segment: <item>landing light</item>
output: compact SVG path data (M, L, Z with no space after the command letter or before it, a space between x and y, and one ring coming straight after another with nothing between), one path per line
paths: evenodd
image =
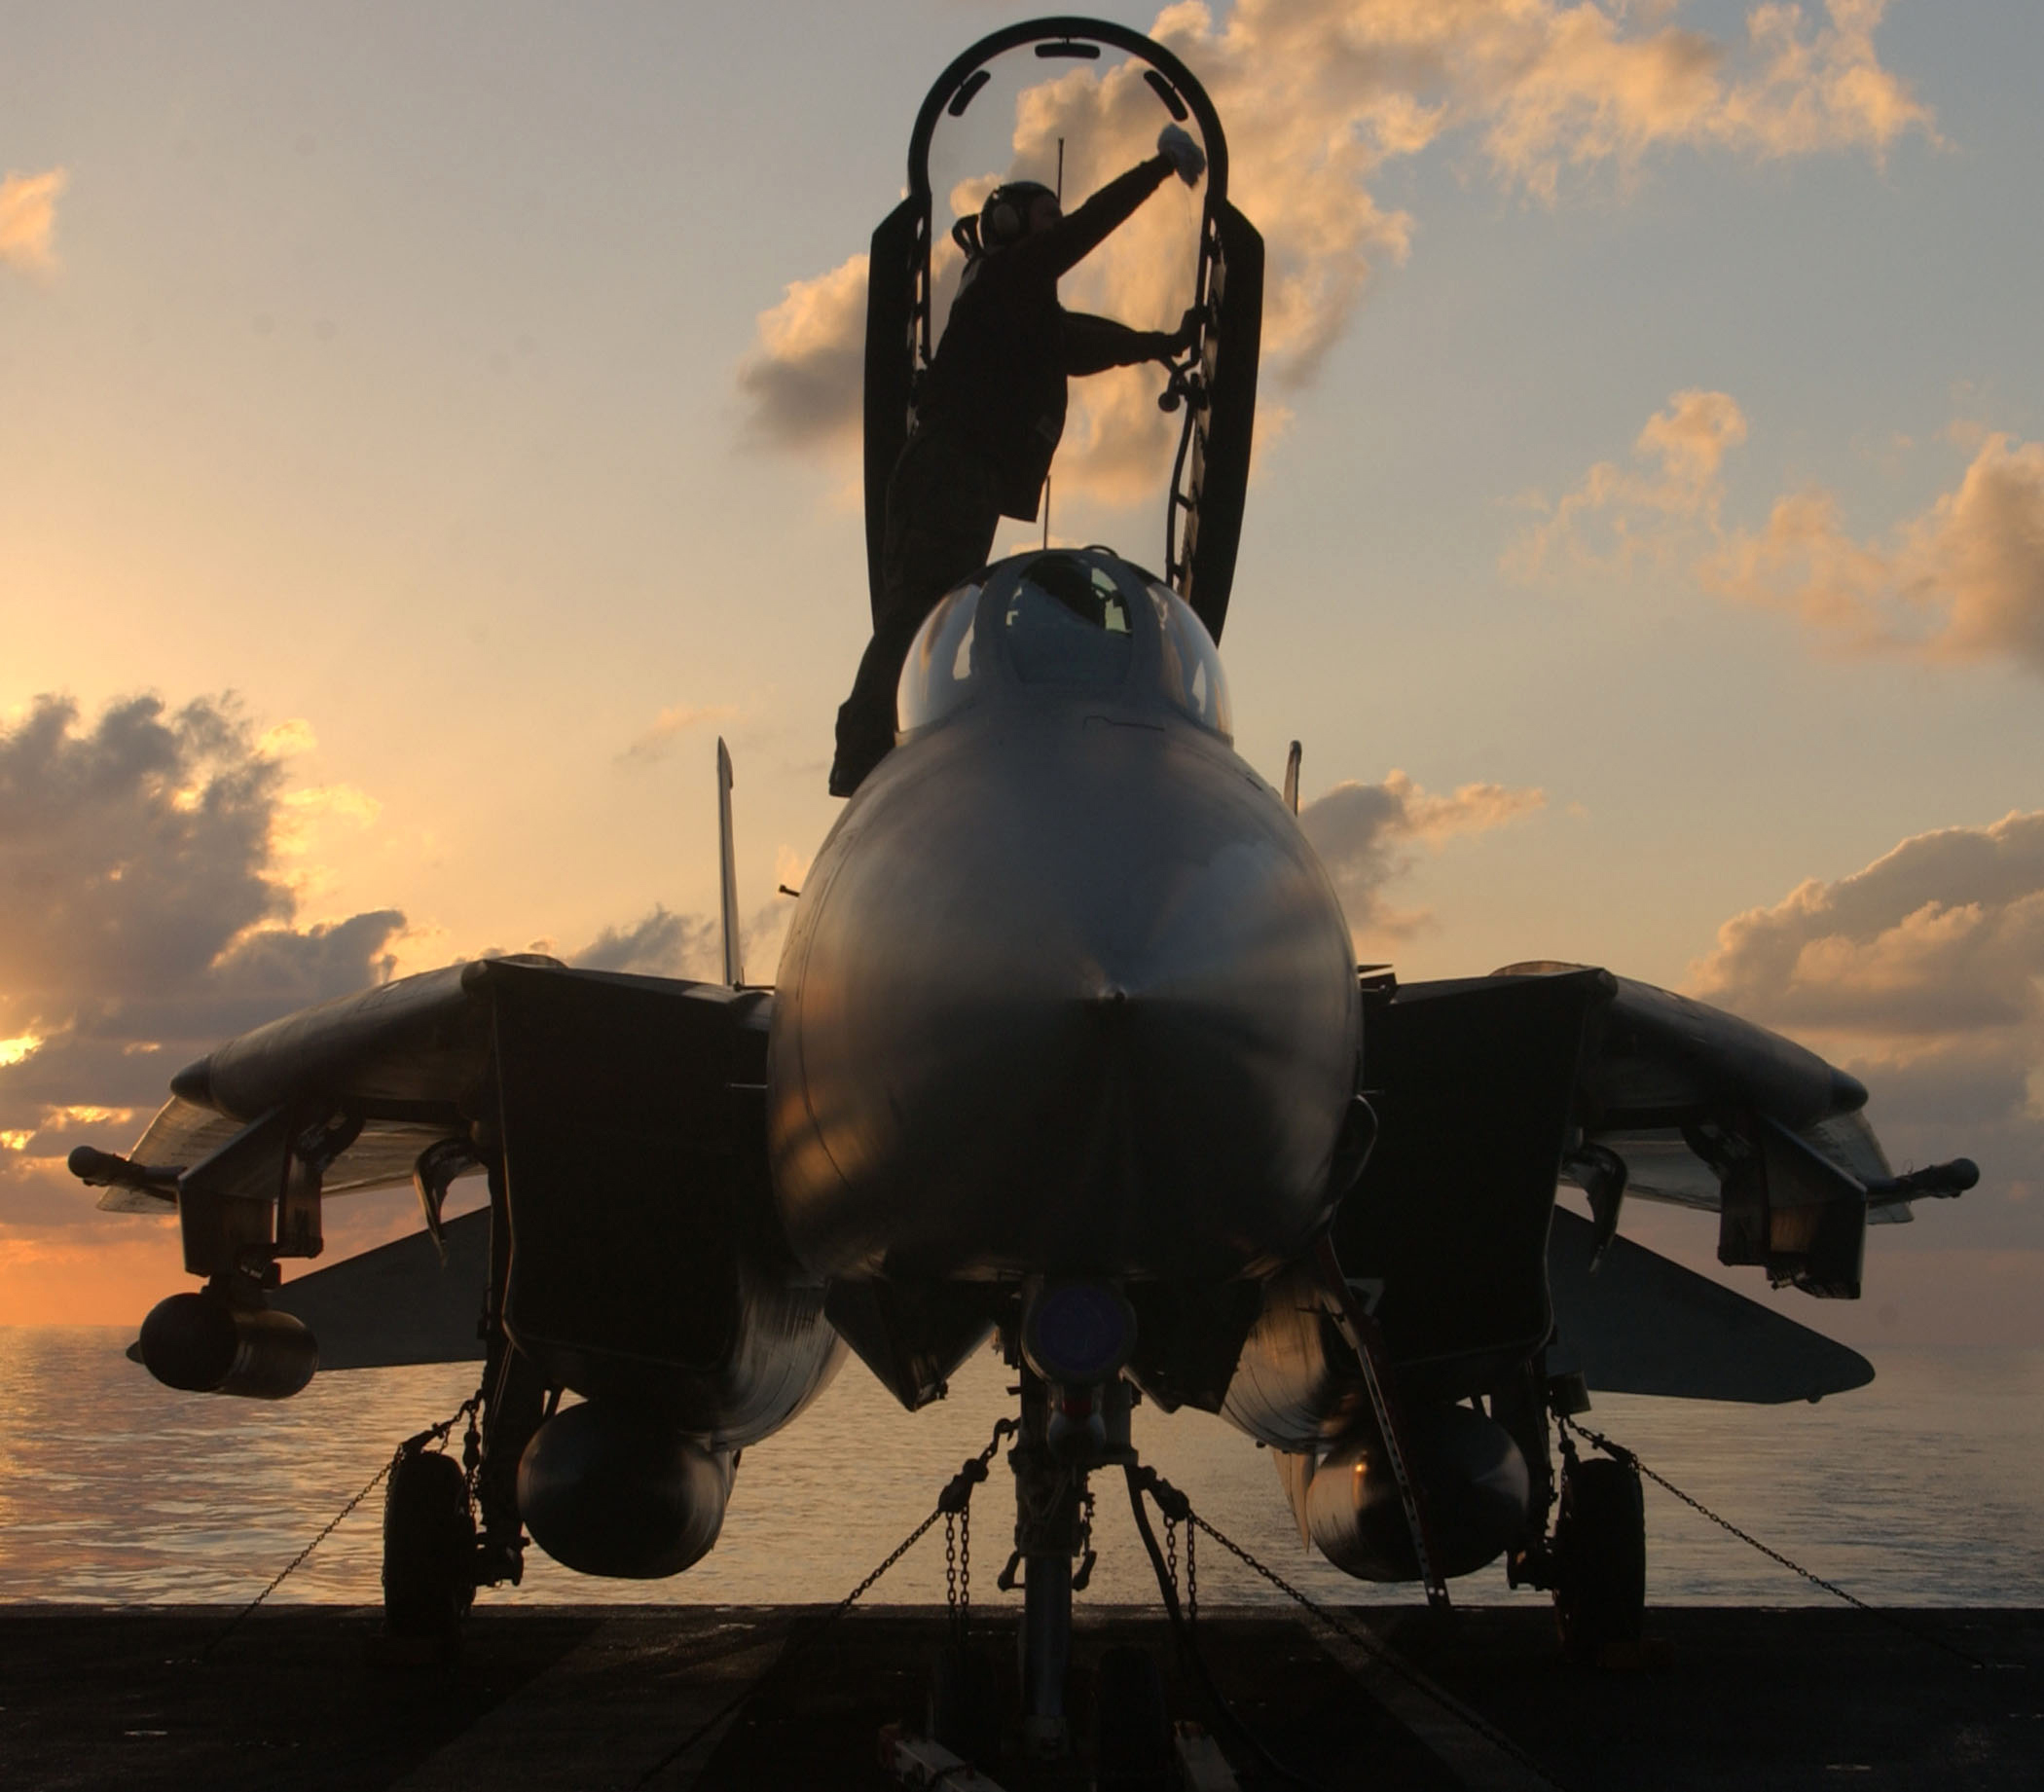
M1047 1381L1065 1386L1088 1386L1112 1378L1127 1361L1136 1341L1135 1311L1117 1289L1104 1282L1071 1281L1048 1284L1030 1303L1023 1322L1023 1349L1032 1368Z

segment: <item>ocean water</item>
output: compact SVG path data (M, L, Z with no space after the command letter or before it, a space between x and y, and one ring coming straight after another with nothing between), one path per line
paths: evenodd
M124 1359L124 1330L0 1328L0 1599L108 1603L242 1600L253 1596L376 1472L401 1439L451 1413L474 1386L471 1365L326 1374L293 1402L265 1404L169 1392ZM1669 1480L1814 1571L1878 1604L2044 1606L2044 1351L1886 1351L1873 1386L1812 1406L1760 1408L1605 1396L1588 1417ZM933 1506L938 1489L1008 1408L1004 1366L986 1351L955 1376L950 1399L917 1415L904 1414L855 1360L793 1427L745 1453L719 1546L702 1564L665 1583L605 1583L570 1575L531 1550L523 1587L485 1591L482 1601L821 1602L841 1596ZM1303 1549L1266 1454L1211 1416L1137 1409L1137 1447L1212 1522L1313 1595L1417 1600L1418 1591L1355 1584ZM1662 1602L1803 1604L1827 1597L1648 1484L1650 1597ZM363 1502L278 1590L276 1599L359 1603L378 1599L380 1493ZM1154 1596L1118 1474L1096 1476L1098 1566L1086 1598L1123 1603ZM1008 1479L1000 1462L975 1498L974 1601L994 1605L1013 1514ZM897 1564L872 1596L892 1602L941 1601L944 1584L940 1531ZM1263 1602L1281 1596L1210 1544L1198 1556L1203 1598ZM1520 1601L1496 1566L1452 1584L1463 1603Z

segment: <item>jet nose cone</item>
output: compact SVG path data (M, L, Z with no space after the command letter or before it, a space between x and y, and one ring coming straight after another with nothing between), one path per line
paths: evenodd
M885 833L845 856L776 1016L774 1124L777 1189L796 1248L819 1268L913 1262L940 1272L1232 1273L1291 1252L1324 1217L1328 1160L1354 1083L1357 1013L1352 959L1337 903L1288 815L1234 763L1149 736L1149 762L1098 753L1079 768L1038 759L1004 785L972 780L973 799L929 829L942 788L924 791L922 850L897 856Z

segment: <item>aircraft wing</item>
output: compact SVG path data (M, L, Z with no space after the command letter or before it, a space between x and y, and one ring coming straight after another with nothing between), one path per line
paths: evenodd
M128 1154L133 1174L106 1180L99 1206L108 1211L159 1212L176 1208L179 1180L237 1141L252 1124L281 1109L310 1120L345 1115L350 1134L321 1166L321 1190L339 1193L404 1183L427 1146L463 1137L486 1102L491 1067L491 1007L487 990L494 965L575 975L554 961L529 957L459 965L401 979L299 1011L237 1037L172 1078L171 1096Z
M1585 1189L1597 1209L1596 1249L1604 1249L1615 1226L1618 1202L1626 1194L1719 1213L1721 1262L1764 1266L1775 1283L1792 1283L1813 1295L1857 1298L1865 1225L1911 1222L1914 1199L1960 1192L1974 1178L1966 1162L1898 1178L1863 1109L1868 1093L1858 1080L1791 1040L1719 1009L1632 979L1609 976L1610 997L1591 1028L1578 1086L1581 1144L1562 1160L1561 1179ZM1500 976L1551 974L1579 968L1536 964L1509 967Z
M325 1194L342 1194L399 1185L410 1179L420 1153L435 1142L458 1135L459 1127L398 1119L365 1119L360 1135L344 1151L322 1182ZM160 1110L130 1153L130 1160L146 1164L185 1167L201 1162L233 1141L242 1130L241 1122L175 1095ZM96 1204L102 1212L167 1214L177 1210L174 1191L119 1184L104 1187Z
M285 1016L228 1042L172 1079L172 1093L124 1161L83 1152L80 1171L103 1186L102 1211L164 1212L178 1207L178 1183L282 1113L301 1126L326 1123L329 1152L320 1164L320 1192L332 1195L402 1184L412 1178L421 1153L436 1144L462 1141L500 1113L507 1054L524 1074L545 1075L546 1042L532 1039L540 991L554 998L539 1006L605 1019L625 1029L615 1049L628 1049L634 1027L685 1035L693 1075L720 1101L736 1077L747 1089L760 1084L771 991L735 991L718 984L572 969L549 958L520 956L471 962L409 977Z
M1787 1336L1676 1274L1653 1270L1633 1249L1614 1254L1621 1205L1628 1191L1717 1213L1719 1258L1823 1298L1858 1298L1868 1221L1907 1211L1911 1199L1962 1191L1978 1174L1965 1160L1897 1177L1861 1111L1867 1090L1815 1053L1737 1016L1599 969L1544 962L1514 966L1487 977L1405 984L1365 974L1364 1082L1380 1126L1365 1170L1337 1212L1333 1239L1346 1273L1382 1291L1378 1321L1408 1386L1452 1400L1488 1387L1505 1368L1543 1347L1565 1295L1580 1312L1601 1314L1599 1375L1617 1375L1628 1350L1653 1333L1657 1302L1672 1328L1651 1374L1671 1390L1770 1383L1707 1368L1714 1326L1749 1365ZM1850 1386L1851 1363L1801 1362L1778 1376L1781 1388ZM1551 1277L1551 1238L1565 1235L1567 1255L1608 1269L1593 1282ZM1553 1205L1557 1183L1574 1183L1588 1193L1594 1219L1587 1229L1559 1218ZM1691 1370L1671 1370L1674 1332Z
M484 1166L504 1224L490 1280L500 1290L507 1332L556 1380L659 1400L698 1417L692 1428L739 1441L785 1410L835 1365L836 1343L821 1316L823 1294L793 1270L772 1223L764 1147L764 1065L772 991L585 970L531 958L479 961L405 979L288 1016L228 1042L173 1079L173 1096L127 1160L85 1150L72 1165L122 1210L179 1214L188 1272L234 1279L264 1259L318 1256L322 1195L416 1180L427 1208L428 1236L282 1285L269 1304L327 1326L326 1365L452 1360L473 1355L481 1222L441 1227L438 1203L454 1176ZM459 1283L453 1321L427 1288Z

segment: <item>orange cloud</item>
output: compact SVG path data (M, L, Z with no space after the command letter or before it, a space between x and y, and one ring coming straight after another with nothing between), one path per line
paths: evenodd
M1938 662L2005 658L2044 672L2044 444L1986 434L1957 485L1880 539L1858 540L1845 529L1837 495L1817 486L1779 496L1760 530L1727 527L1722 517L1725 457L1747 439L1747 421L1738 404L1727 393L1693 389L1675 393L1635 440L1631 465L1601 460L1559 501L1533 500L1547 517L1502 556L1502 568L1524 578L1538 575L1564 553L1576 566L1628 571L1642 556L1661 565L1685 559L1704 588L1722 597L1792 612L1808 628L1847 650L1899 652Z
M1431 918L1425 911L1395 912L1382 900L1385 887L1410 870L1415 862L1414 845L1438 850L1453 836L1485 832L1543 808L1547 799L1542 789L1484 783L1464 785L1449 794L1429 793L1402 770L1393 769L1379 785L1343 781L1301 809L1298 823L1333 879L1354 933L1403 937L1425 926Z
M1894 531L1886 545L1857 541L1843 527L1836 497L1817 489L1777 499L1765 530L1730 537L1699 568L1706 587L1728 597L1788 610L1848 648L1908 652L1926 659L1965 661L2006 657L2044 673L2044 446L1995 433L1983 444L1956 487Z
M1556 552L1566 552L1577 564L1615 564L1626 569L1641 551L1661 555L1684 539L1683 529L1698 521L1715 530L1723 494L1721 472L1726 452L1746 440L1747 422L1738 403L1724 392L1690 389L1673 393L1665 410L1650 419L1634 442L1632 468L1602 460L1590 468L1580 485L1552 505L1547 521L1518 541L1503 558L1504 568L1525 578L1539 574Z
M1802 1037L1860 1075L1874 1092L1871 1110L1896 1162L1940 1160L1963 1152L1983 1166L1983 1189L1965 1205L1965 1223L2005 1243L2039 1244L2044 1191L2044 811L2013 813L1989 825L1950 827L1911 836L1869 865L1840 880L1807 880L1778 901L1725 921L1713 949L1691 968L1689 988L1700 998Z
M60 166L28 176L10 173L0 180L0 263L31 274L48 275L56 272L55 235L56 201L68 183L68 172Z
M293 828L325 809L361 809L358 792L322 790L294 812L282 787L283 773L231 704L199 700L172 711L155 696L120 700L86 724L69 700L42 697L0 735L0 886L13 895L0 935L0 1129L24 1134L19 1152L39 1159L89 1111L151 1111L163 1097L165 1068L279 1012L382 980L393 969L386 945L404 923L395 910L373 911L328 925L295 926L298 895L277 868ZM0 1206L0 1225L21 1218L18 1159Z
M737 384L751 406L748 430L767 445L781 447L848 446L856 440L860 425L867 257L861 252L823 275L789 283L780 304L759 316L757 347L740 365Z
M1905 1042L2008 1026L2034 1028L2044 1057L2044 811L2012 814L1987 827L1953 827L1912 836L1864 869L1835 882L1807 881L1776 904L1736 915L1720 927L1716 948L1691 969L1692 983L1703 998L1747 1012L1889 1046Z

